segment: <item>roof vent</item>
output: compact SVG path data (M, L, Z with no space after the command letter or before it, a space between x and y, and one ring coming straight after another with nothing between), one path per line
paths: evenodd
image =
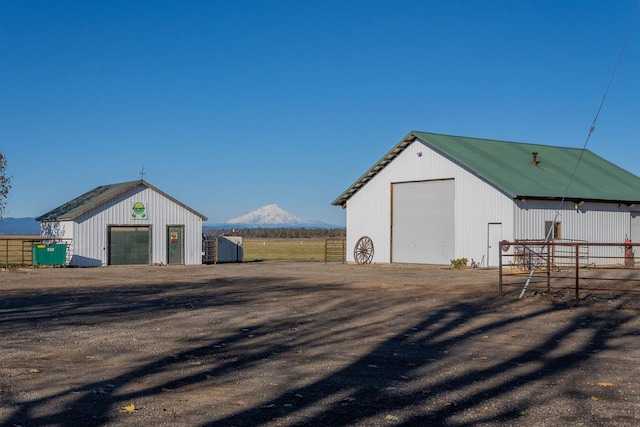
M532 152L532 160L531 164L535 166L536 166L540 163L537 159L538 152Z

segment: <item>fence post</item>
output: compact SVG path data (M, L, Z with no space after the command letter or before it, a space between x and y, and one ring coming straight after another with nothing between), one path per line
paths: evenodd
M550 285L550 281L551 257L551 252L552 248L550 240L547 244L547 292L550 292L551 288Z
M340 240L342 240L342 263L345 264L346 262L346 237Z
M499 254L499 296L502 297L503 295L503 261L502 263L503 256L501 248L500 248L498 252Z
M324 264L327 264L327 258L328 244L328 240L329 239L325 238L324 247Z
M576 256L575 265L575 299L577 303L579 300L579 245L580 244L576 243L575 250L575 258Z

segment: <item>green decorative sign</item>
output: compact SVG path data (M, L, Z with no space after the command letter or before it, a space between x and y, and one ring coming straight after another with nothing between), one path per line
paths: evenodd
M135 219L146 219L147 216L145 211L146 209L144 205L140 202L136 202L133 206L132 211L132 218Z

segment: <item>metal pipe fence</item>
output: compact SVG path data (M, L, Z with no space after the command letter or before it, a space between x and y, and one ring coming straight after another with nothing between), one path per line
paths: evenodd
M7 269L11 267L33 266L33 245L44 244L48 244L57 242L71 244L73 240L68 238L58 239L52 239L32 238L17 236L2 236L0 239L0 265Z
M326 238L324 248L324 263L326 264L331 261L335 261L343 263L346 263L346 238L336 237L331 238Z
M32 256L32 244L40 242L40 239L27 239L19 237L4 237L0 239L0 259L3 266L8 269L9 267L16 266L22 266L31 265L33 261Z
M202 247L202 264L218 264L218 239L214 238L203 238Z
M576 302L580 299L580 295L603 292L614 293L640 293L640 248L640 243L596 243L579 241L556 240L547 242L532 240L517 240L513 242L502 241L500 255L499 294L503 295L511 288L523 289L526 283L527 290L535 292L548 292L562 290L570 290L575 293Z

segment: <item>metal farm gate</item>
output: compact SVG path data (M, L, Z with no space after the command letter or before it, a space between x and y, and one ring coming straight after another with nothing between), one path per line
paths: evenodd
M332 261L346 263L346 238L338 237L333 238L326 238L324 248L324 260L325 264Z
M624 293L640 293L640 244L628 241L623 243L595 243L561 240L547 241L530 241L500 242L501 248L499 282L499 292L502 296L510 287L521 290L521 297L526 291L547 292L554 290L571 289L577 301L581 294L597 292Z

